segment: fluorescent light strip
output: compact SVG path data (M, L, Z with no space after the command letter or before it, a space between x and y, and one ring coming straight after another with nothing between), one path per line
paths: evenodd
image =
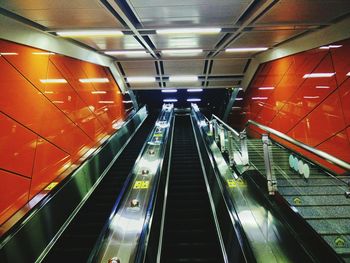
M314 88L319 89L330 89L330 86L317 86Z
M123 32L119 30L115 30L111 29L112 30L82 30L64 31L60 31L56 32L57 34L58 35L64 37L77 37L96 36L122 36L123 34Z
M143 50L127 50L123 51L105 51L104 54L109 55L143 55L147 54L147 52Z
M41 83L50 84L66 83L67 83L67 80L65 79L40 79L40 80Z
M114 104L114 101L105 101L101 100L103 101L97 101L101 104Z
M175 89L164 89L163 88L162 93L175 93L178 91Z
M0 55L3 56L14 55L18 55L18 53L14 52L0 52Z
M163 102L176 102L179 100L175 99L164 99Z
M104 91L91 91L91 94L105 94L108 92Z
M265 51L269 48L265 47L256 47L252 48L228 48L224 51L229 52L252 52Z
M221 28L172 28L170 29L162 29L156 30L156 33L159 34L188 34L186 33L193 34L212 34L221 32Z
M309 99L316 99L321 97L318 96L305 96L302 98Z
M244 99L242 98L237 98L234 100L238 101L242 101Z
M129 104L134 102L131 100L123 101L125 100L121 101L125 104Z
M55 55L55 53L51 52L32 52L33 55Z
M309 78L320 78L331 77L335 75L336 73L334 72L332 73L315 73L305 74L303 77L304 79Z
M250 99L255 100L266 100L269 98L267 97L253 97Z
M202 100L198 98L190 98L186 100L188 101L186 102L199 102Z
M52 101L52 103L57 104L64 104L64 101Z
M187 92L201 92L204 90L200 88L195 88L193 89L187 89Z
M262 90L273 90L276 88L274 87L260 87L257 89Z
M350 77L350 72L349 72L345 75L348 76Z
M318 49L328 49L326 50L330 49L339 48L343 46L341 45L329 45L327 46L322 46Z
M169 79L169 81L174 82L187 82L198 81L198 76L170 76Z
M109 81L109 79L107 78L89 78L85 79L79 79L79 82L84 83L108 83Z
M162 50L161 53L164 54L185 54L183 55L190 54L195 54L203 52L203 50L201 49L178 49L176 50Z
M141 83L154 82L156 81L155 77L129 77L125 80L127 80L127 82L132 83Z

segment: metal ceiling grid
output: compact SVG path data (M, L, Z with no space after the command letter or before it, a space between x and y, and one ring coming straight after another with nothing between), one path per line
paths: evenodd
M105 51L138 50L146 51L146 54L127 54L114 56L125 77L136 76L158 77L159 82L149 83L128 83L131 88L139 88L182 87L186 86L215 88L225 86L229 87L238 85L251 58L255 56L257 52L228 53L225 48L264 47L271 48L308 31L313 31L326 25L330 25L340 17L350 13L349 0L175 0L49 0L1 0L0 7L48 28L49 33L58 30L81 29L119 29L125 33L121 36L109 36L71 37L75 40L91 47L101 53ZM223 31L213 34L157 34L156 30L164 28L194 28L192 27L221 28ZM193 75L201 76L199 81L184 83L173 83L168 81L168 75ZM162 51L172 49L181 50L190 48L204 50L195 54L163 54Z

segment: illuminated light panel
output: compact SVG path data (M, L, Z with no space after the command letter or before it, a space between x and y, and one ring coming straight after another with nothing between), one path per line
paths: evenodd
M253 97L250 99L255 100L266 100L269 98L267 97Z
M234 100L241 101L244 99L242 98L237 98Z
M162 93L176 93L177 91L177 89L164 89L163 88Z
M52 103L57 104L64 104L64 101L52 101Z
M257 89L262 90L273 90L276 88L274 87L260 87Z
M32 52L33 55L55 55L55 53L51 52Z
M127 80L127 82L132 83L143 83L154 82L156 81L155 77L128 77Z
M318 49L328 49L326 50L330 49L339 48L343 46L341 45L329 45L327 46L322 46Z
M44 91L45 94L54 94L54 92L52 91Z
M105 51L104 54L109 55L143 55L147 54L147 52L143 50L126 50L122 51Z
M204 90L200 88L194 88L192 89L187 89L187 92L193 92L191 93L196 92L201 92Z
M179 100L175 99L163 99L163 102L176 102Z
M330 86L317 86L314 88L319 89L330 89Z
M346 75L346 76L350 76L350 72L349 71Z
M18 53L14 52L0 52L0 55L3 56L14 55L18 55Z
M198 76L170 76L169 79L169 81L174 82L187 82L198 81Z
M213 34L221 32L221 28L173 28L169 29L162 29L156 30L156 33L159 34Z
M242 91L243 89L244 88L239 88L239 91Z
M91 94L105 94L108 92L104 91L91 91Z
M302 98L309 99L316 99L321 97L318 96L305 96Z
M60 31L56 32L57 34L58 35L64 37L77 37L96 36L122 36L123 34L123 32L119 30L115 30L111 29L109 30L82 30L64 31Z
M79 82L84 83L108 83L109 81L109 79L107 78L88 78L84 79L79 79Z
M228 48L224 51L229 52L255 52L264 51L268 50L268 47L254 47L250 48Z
M98 103L103 104L114 104L114 101L109 101L105 100L107 101L100 100L102 101L98 101Z
M199 102L202 100L198 98L190 98L186 100L189 102Z
M204 51L201 49L175 49L173 50L162 50L161 53L163 54L167 54L172 55L170 54L179 55L189 55L201 53Z
M67 83L67 80L65 79L40 79L41 84L42 83L49 84L56 84L63 83Z
M334 72L330 73L314 73L306 74L302 77L306 79L307 78L320 78L331 77L335 75L337 73Z
M131 100L123 101L125 100L121 101L125 104L129 104L134 102Z

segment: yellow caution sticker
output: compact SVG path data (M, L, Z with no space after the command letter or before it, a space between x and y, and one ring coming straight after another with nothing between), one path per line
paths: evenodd
M337 237L334 241L335 246L338 247L345 247L346 243L346 240L345 239L341 237Z
M301 198L297 197L296 196L293 200L294 204L297 205L301 205L302 203L302 202Z
M53 182L49 184L44 190L49 191L51 190L58 185L58 182Z
M133 189L148 189L149 187L149 181L136 181L134 185Z
M236 179L238 180L232 179L227 179L227 183L229 187L230 188L234 188L238 186L244 186L246 185L244 181L240 178Z

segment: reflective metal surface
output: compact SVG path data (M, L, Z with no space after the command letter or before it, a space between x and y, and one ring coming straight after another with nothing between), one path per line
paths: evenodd
M131 183L122 200L116 213L111 215L108 230L105 232L104 237L96 256L96 261L101 262L108 262L114 258L118 258L122 262L133 262L136 258L137 247L144 244L139 244L140 237L145 225L149 221L151 205L150 200L156 191L160 173L159 169L161 164L166 144L173 112L173 104L165 104L153 130L139 156L129 176L132 176Z

